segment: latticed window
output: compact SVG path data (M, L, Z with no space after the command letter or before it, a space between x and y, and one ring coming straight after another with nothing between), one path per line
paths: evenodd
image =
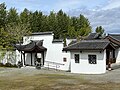
M88 55L88 58L89 64L97 64L96 57L96 55Z
M64 57L63 60L63 62L67 62L67 58Z
M75 63L79 63L79 54L74 54L75 62Z

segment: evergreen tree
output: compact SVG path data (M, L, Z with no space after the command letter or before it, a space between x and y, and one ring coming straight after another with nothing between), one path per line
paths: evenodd
M40 12L36 11L34 13L30 13L30 23L31 31L34 32L41 32L42 30L41 26L42 24L42 16L43 16L42 12L38 11Z
M86 18L82 15L80 15L79 24L80 22L80 31L81 29L80 33L81 31L80 35L83 36L85 36L89 34L89 32L90 34L92 30L91 29L90 23L87 18Z
M87 18L82 15L78 16L80 17L71 17L72 25L71 23L72 29L74 27L73 31L74 33L74 37L78 38L76 39L81 39L85 36L87 36L90 32L91 34L92 29L91 28L90 23Z
M104 33L104 28L102 26L98 26L95 31L97 32L95 33L99 33L101 35L105 34Z
M78 17L70 17L65 13L61 10L60 10L56 13L55 14L52 10L50 13L50 15L43 15L43 13L39 11L32 12L26 9L26 8L19 14L18 14L16 9L15 8L11 8L8 10L6 10L6 7L4 3L0 4L0 36L1 43L0 45L3 45L5 47L10 45L10 43L13 43L18 42L19 38L21 41L21 37L22 37L31 31L32 33L34 32L38 32L53 31L54 35L54 38L58 39L61 38L65 40L65 39L68 35L70 38L74 38L74 37L78 38L83 37L87 35L91 32L91 27L89 22L87 18L82 15L81 15ZM96 32L104 33L104 29L100 29L103 27L97 27Z
M51 31L49 29L49 26L48 17L45 15L42 16L41 28L41 32Z
M65 13L61 10L57 13L56 17L57 21L56 25L57 23L57 28L55 32L55 38L59 38L63 37L65 32L67 32L67 31L69 24L69 17L65 14L67 13Z
M3 4L0 4L0 28L5 28L6 22L7 24L6 20L7 16L7 12L6 8L5 3L1 3Z
M7 32L5 32L7 31L3 29L5 28L0 28L0 49L4 49L9 48L10 42L9 44L9 39L11 39L7 36L9 36Z
M68 29L68 35L66 36L69 36L71 38L75 38L76 37L76 33L75 28L74 26L69 26Z
M78 18L76 17L71 17L71 26L73 26L75 30L76 32L78 28Z
M86 18L82 15L81 14L78 20L77 31L77 38L81 38L88 35L90 33L91 33L92 30L89 22L87 18Z
M20 13L20 22L24 24L29 24L30 20L30 14L31 12L27 9L26 8L23 10L24 11Z
M10 8L10 9L7 16L7 22L8 24L13 23L15 24L13 25L17 25L18 24L20 20L19 21L19 16L16 9L14 8Z
M48 28L49 26L49 31L51 31L55 32L57 27L57 26L56 22L57 24L56 15L53 11L51 11L49 16L48 17L48 26L49 24Z

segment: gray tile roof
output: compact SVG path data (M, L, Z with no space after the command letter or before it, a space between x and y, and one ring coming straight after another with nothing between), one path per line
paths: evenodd
M61 42L62 44L63 40L64 39L53 39L52 43L57 43Z
M69 46L75 43L77 43L77 40L74 40L72 41L68 44Z
M34 32L36 33L32 33L32 35L52 35L54 33L52 32Z
M37 51L36 52L44 51L48 50L46 48L42 46L43 42L43 40L39 41L31 41L29 44L25 45L14 45L15 48L17 48L17 50L22 51L31 52L35 51L33 52Z
M101 39L101 37L99 33L90 33L86 39L87 40L92 40L97 39Z
M107 40L83 40L81 41L71 45L64 48L63 47L63 51L77 50L103 50L111 43Z
M116 41L120 41L120 34L108 34L108 36L113 37L111 38L118 40Z

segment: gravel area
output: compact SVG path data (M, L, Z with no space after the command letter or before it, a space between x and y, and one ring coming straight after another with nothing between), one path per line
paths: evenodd
M106 71L106 73L105 74L95 75L84 75L85 79L87 79L93 82L98 83L104 82L105 83L112 83L112 82L116 83L120 83L120 64L113 64L112 66L112 70L110 71Z
M81 77L91 82L96 83L103 83L101 82L108 83L113 83L111 82L116 83L120 83L120 65L116 65L118 66L113 66L113 70L112 71L108 71L104 74L96 75L89 75L79 74L75 74L68 72L57 70L57 71L53 69L49 69L49 71L47 68L43 68L39 70L35 69L35 67L25 67L20 69L18 68L0 68L0 77L13 78L17 78L17 76L24 76L28 75L28 76L43 74L58 74L72 76L76 78L81 78Z

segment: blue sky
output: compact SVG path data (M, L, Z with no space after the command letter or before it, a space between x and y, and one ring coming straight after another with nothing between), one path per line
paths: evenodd
M13 7L17 8L20 12L21 11L25 8L26 8L33 11L35 10L48 11L48 12L52 10L57 11L61 9L65 10L63 11L67 11L69 10L83 7L92 9L95 8L97 7L95 6L102 6L108 3L108 0L0 0L0 3L5 2L8 8Z
M105 28L106 33L120 33L120 4L120 0L0 0L0 3L6 2L5 3L8 9L12 7L14 7L16 8L18 12L20 12L25 8L27 8L29 10L34 11L36 10L46 12L55 11L55 12L60 10L61 9L69 15L72 16L80 16L78 15L82 14L88 18L90 22L93 29L94 31L96 27L101 25L102 26Z

